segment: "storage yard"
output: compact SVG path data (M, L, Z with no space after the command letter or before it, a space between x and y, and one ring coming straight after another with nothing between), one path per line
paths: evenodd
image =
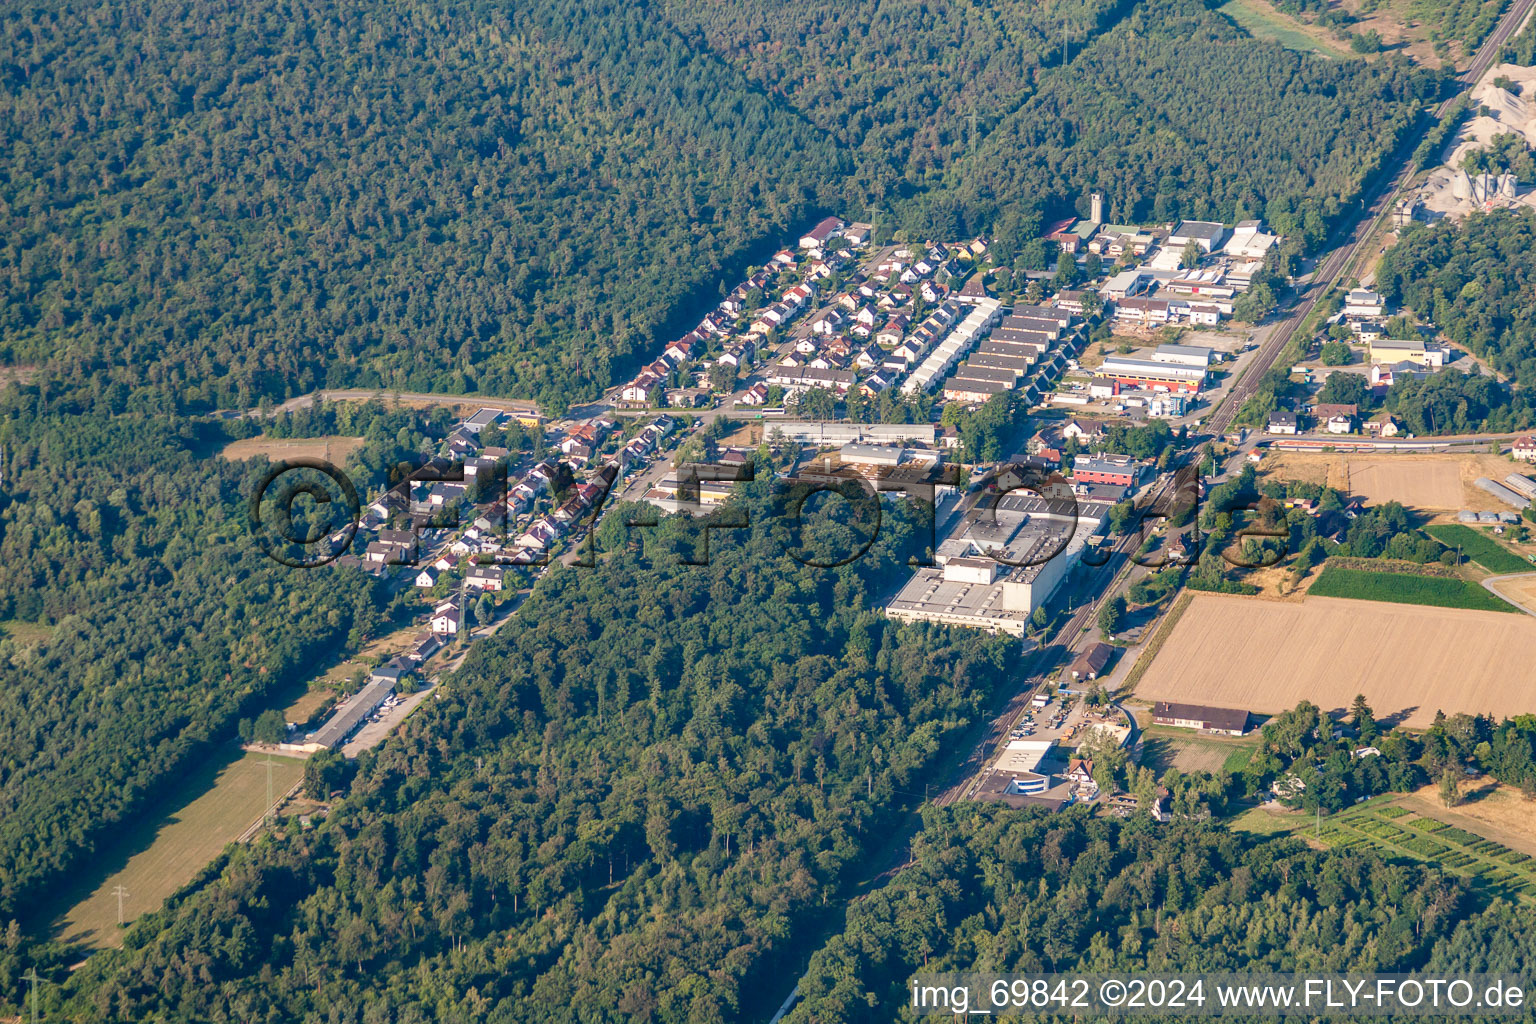
M1428 727L1438 710L1508 716L1536 712L1536 689L1528 681L1523 668L1536 660L1536 624L1527 616L1310 596L1298 603L1203 593L1198 595L1136 687L1137 698L1238 707L1260 714L1275 714L1308 699L1325 710L1347 709L1356 694L1363 692L1381 720L1402 719L1410 727Z

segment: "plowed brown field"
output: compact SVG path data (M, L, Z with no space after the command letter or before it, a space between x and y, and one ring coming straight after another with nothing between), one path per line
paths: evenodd
M1536 620L1529 616L1309 596L1300 603L1211 594L1198 594L1134 691L1140 698L1236 708L1272 715L1307 699L1325 710L1347 709L1356 694L1364 693L1379 719L1392 718L1417 728L1430 725L1437 710L1510 716L1536 712L1536 685L1527 668L1536 662Z

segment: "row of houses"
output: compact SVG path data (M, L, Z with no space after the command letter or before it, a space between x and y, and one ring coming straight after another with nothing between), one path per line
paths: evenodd
M785 249L744 279L688 333L664 346L661 354L619 389L618 401L631 407L658 404L665 396L673 373L684 365L702 360L713 339L724 347L715 358L725 365L742 370L755 362L764 338L785 327L809 308L817 297L820 283L847 264L847 256L828 247L836 237L845 236L850 245L862 245L868 238L868 225L847 225L836 217L824 218L800 239L801 252ZM775 300L754 312L745 332L737 329L740 319L748 314L754 293L769 294L783 274L796 267L803 270L800 281L784 289Z
M894 250L866 275L856 273L847 283L847 290L833 297L828 307L812 322L809 336L802 339L769 370L765 383L783 388L791 397L810 388L831 388L841 395L856 390L868 397L876 397L904 379L975 314L964 307L974 302L993 303L983 295L973 300L959 297L952 286L967 272L970 258L986 252L980 240L972 243L949 245L934 243ZM915 327L913 317L919 301L934 306ZM753 387L744 397L747 404L759 404L767 398Z
M943 393L947 400L972 404L984 402L995 394L1018 390L1030 403L1038 400L1066 368L1085 340L1082 322L1076 315L1059 306L1014 306L1010 315L1002 318L944 384Z

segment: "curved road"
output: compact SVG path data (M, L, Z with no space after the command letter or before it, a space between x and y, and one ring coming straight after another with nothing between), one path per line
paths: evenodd
M1536 571L1492 576L1485 578L1482 582L1482 586L1495 596L1514 606L1529 615L1536 616L1536 611L1519 600L1506 594L1499 589L1497 585L1505 581L1536 579Z

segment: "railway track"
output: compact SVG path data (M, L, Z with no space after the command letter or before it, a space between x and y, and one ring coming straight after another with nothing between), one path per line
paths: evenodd
M1033 673L989 725L952 783L932 800L936 805L945 806L964 798L987 771L998 744L1014 727L1019 716L1054 669L1075 655L1084 635L1083 630L1093 621L1104 601L1117 592L1125 577L1136 564L1127 556L1141 545L1140 531L1126 534L1115 545L1099 572L1114 568L1109 582L1099 590L1095 598L1076 609L1056 634L1064 639L1063 644L1035 651L1036 664ZM1176 470L1165 475L1145 507L1145 513L1167 513L1176 494L1179 477Z
M1405 186L1413 178L1412 151L1405 145L1399 147L1400 167L1388 180L1379 175L1369 202L1365 202L1359 215L1343 230L1347 236L1324 257L1312 275L1312 281L1297 304L1275 326L1240 381L1235 384L1222 403L1204 423L1212 437L1226 433L1244 403L1251 397L1299 328L1322 300L1343 278L1357 257L1363 253ZM1494 61L1503 45L1524 25L1536 0L1517 0L1477 51L1470 66L1457 77L1461 87L1432 111L1435 122L1444 117L1464 92L1473 87Z

